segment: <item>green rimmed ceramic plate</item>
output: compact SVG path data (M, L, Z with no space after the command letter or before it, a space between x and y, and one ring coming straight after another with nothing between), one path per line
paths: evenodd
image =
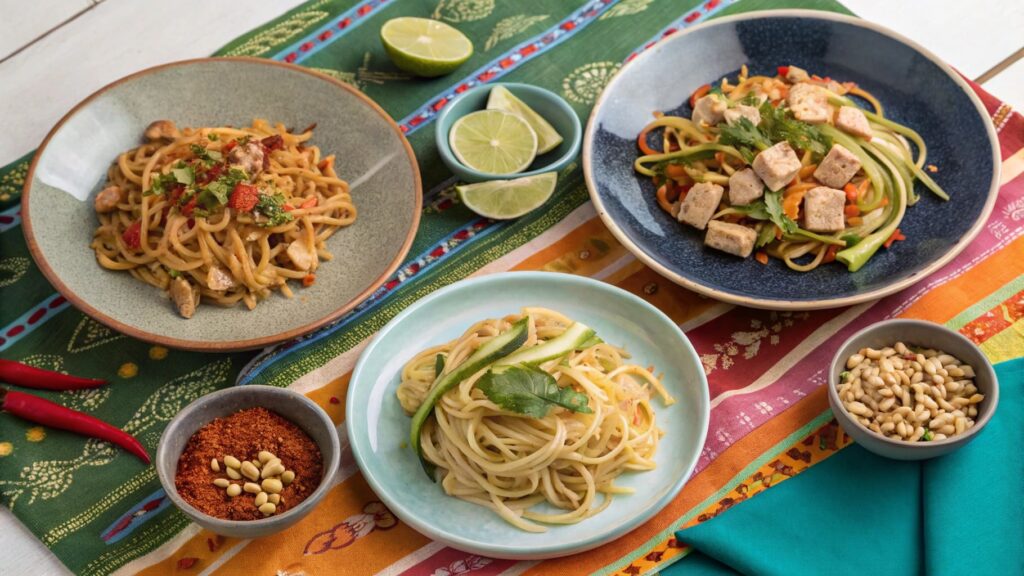
M75 107L55 127L41 145L28 172L22 206L26 239L32 255L47 279L77 308L114 329L140 339L184 349L219 351L261 347L301 335L340 317L372 293L396 270L410 247L419 223L422 195L418 167L411 148L393 120L369 98L344 83L297 66L253 58L210 58L172 63L144 70L104 87ZM297 296L290 300L276 293L249 312L243 305L229 308L202 305L193 319L181 319L162 291L133 279L129 274L100 268L89 245L97 222L91 198L103 185L107 169L120 153L140 144L144 128L155 119L170 119L180 126L249 125L255 117L300 128L317 122L312 141L326 154L335 154L337 174L349 182L359 216L354 224L336 232L326 243L336 259L319 267L315 284L306 290L292 283Z
M706 378L697 354L685 336L669 318L639 297L603 282L566 274L536 272L512 272L465 280L435 292L410 306L384 327L362 353L350 381L347 400L346 428L356 461L376 494L401 520L427 536L461 550L496 558L539 559L567 555L590 549L624 535L657 513L676 496L695 466L706 437L710 406ZM578 524L548 527L547 533L528 533L511 526L488 509L446 495L424 473L413 450L407 446L410 422L395 397L402 365L422 349L456 338L476 321L519 311L524 306L546 306L592 327L608 342L625 347L639 365L653 364L664 376L664 383L677 402L669 408L654 400L658 425L665 433L656 456L658 467L653 471L621 475L616 484L635 488L635 494L616 497L605 511Z

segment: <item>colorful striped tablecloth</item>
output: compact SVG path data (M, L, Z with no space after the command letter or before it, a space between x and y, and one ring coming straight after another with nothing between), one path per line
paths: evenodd
M1024 124L1024 118L975 86L1000 133L1004 177L997 205L983 232L958 258L914 287L876 302L832 311L781 313L730 307L684 290L644 267L613 238L593 211L577 162L560 174L558 192L545 208L511 223L477 218L457 203L452 180L433 147L432 119L451 97L472 86L500 79L536 84L564 95L583 120L607 80L628 58L664 36L722 14L767 8L802 7L846 11L832 0L591 0L583 2L444 0L399 3L394 0L320 0L306 4L225 47L219 54L268 57L309 67L353 84L381 104L399 123L418 154L426 191L421 228L406 264L364 304L336 324L301 339L263 352L214 355L173 351L123 337L79 313L53 292L29 257L20 230L19 199L29 156L0 170L0 355L47 368L113 379L114 386L83 392L50 393L49 398L123 426L153 450L164 425L180 408L201 395L225 386L254 383L289 386L310 396L341 425L349 373L368 338L408 304L442 286L469 276L508 270L545 270L593 276L626 289L657 305L684 328L697 349L708 374L712 402L711 431L694 475L675 502L637 530L599 549L563 559L519 563L466 554L431 541L401 523L384 530L366 510L376 499L345 449L340 473L326 499L311 515L285 533L255 541L225 539L199 529L169 504L152 469L107 445L0 415L0 493L5 504L74 572L92 575L112 572L282 574L641 574L659 569L688 551L672 537L675 530L705 520L830 456L851 442L833 422L824 391L824 368L842 340L865 325L894 316L923 318L953 327L977 342L994 362L1024 355ZM471 37L477 50L471 60L450 76L431 80L414 79L392 67L377 38L380 25L396 15L432 16L454 25Z

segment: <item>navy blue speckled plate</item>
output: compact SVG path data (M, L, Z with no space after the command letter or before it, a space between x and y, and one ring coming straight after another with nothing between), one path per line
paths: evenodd
M876 299L914 284L949 261L977 235L992 209L998 189L999 165L997 136L980 101L964 80L927 50L886 29L855 18L814 11L784 10L753 13L717 20L663 40L625 66L611 81L595 105L583 144L584 171L592 199L602 219L620 241L646 264L677 283L717 299L753 307L802 310L837 307ZM858 272L850 273L840 264L824 265L808 273L795 272L773 258L766 267L752 258L741 259L703 246L703 233L678 223L658 207L652 182L633 171L637 135L657 111L690 117L689 96L700 85L736 75L745 63L753 74L775 75L776 66L792 64L839 81L853 81L874 94L884 105L887 116L920 132L928 147L928 162L940 168L934 179L951 195L952 201L944 203L918 184L921 201L909 208L900 228L908 239L880 251Z

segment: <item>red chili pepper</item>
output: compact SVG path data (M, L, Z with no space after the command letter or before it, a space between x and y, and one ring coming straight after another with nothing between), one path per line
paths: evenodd
M283 137L277 134L263 138L260 142L268 151L272 151L283 148L284 144Z
M35 423L52 428L64 430L110 442L121 447L148 464L152 461L139 441L125 431L85 413L70 409L40 397L16 391L0 389L0 408L9 413Z
M244 183L237 183L229 197L228 206L240 212L251 212L256 206L260 196L259 191L255 186Z
M300 204L299 208L304 209L312 208L317 206L318 202L318 198L315 196L313 196L304 201Z
M237 139L231 141L222 147L221 152L226 154L236 147L238 143Z
M137 250L141 248L141 220L136 220L123 232L122 239L128 247L133 250Z
M786 77L788 74L790 66L781 66L777 67L778 76Z
M224 164L215 164L196 178L196 183L200 185L207 184L215 180L224 172L226 165Z
M887 249L891 247L894 242L899 241L905 240L906 238L900 231L898 227L886 241L883 245Z
M191 217L195 208L197 204L197 196L192 196L186 204L180 208L181 213L187 217Z
M29 388L49 390L73 390L98 387L106 384L107 380L97 379L81 378L34 367L11 360L0 359L0 381L19 386Z

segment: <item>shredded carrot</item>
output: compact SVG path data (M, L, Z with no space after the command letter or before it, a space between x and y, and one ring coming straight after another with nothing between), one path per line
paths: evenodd
M807 178L811 176L817 168L817 164L811 164L802 168L801 168L797 175L801 178Z
M716 152L714 156L715 161L719 163L720 164L724 164L725 162L725 156L723 152Z
M302 278L302 284L304 287L308 287L314 284L316 278L314 274L309 274Z
M282 206L282 210L286 212L290 212L294 210L295 208L289 204L285 204Z
M658 152L649 146L646 141L649 130L643 130L638 136L637 143L640 150L646 155L658 154Z
M684 167L680 165L672 164L668 164L665 169L665 174L670 178L676 179L681 178L686 176L686 172Z
M890 202L889 203L889 199L887 196L882 198L881 206L888 206Z
M836 254L839 247L836 245L829 245L826 251L826 253L823 259L823 263L827 263L835 261Z
M695 106L696 101L710 92L711 88L711 84L705 84L694 91L690 98L690 104L691 108Z
M858 194L858 190L857 186L852 183L848 183L844 186L843 190L846 194L846 200L851 203L856 201Z
M907 238L902 234L898 228L897 228L890 237L883 245L886 249L890 248L893 243L897 241L901 241Z
M667 184L659 187L656 194L659 205L662 209L671 214L672 210L672 203L668 200L667 195Z
M860 211L856 204L849 204L844 207L844 215L848 218L856 217L860 215Z
M755 255L755 260L765 266L768 262L768 255L764 250L758 251Z
M810 183L794 183L785 189L782 205L784 213L789 217L794 220L798 219L800 203L807 192L816 186L816 184Z
M854 216L856 217L851 217L847 218L847 223L851 226L859 226L863 223L863 219L859 216Z
M304 209L311 208L317 206L318 203L318 199L315 195L302 203L298 208Z

